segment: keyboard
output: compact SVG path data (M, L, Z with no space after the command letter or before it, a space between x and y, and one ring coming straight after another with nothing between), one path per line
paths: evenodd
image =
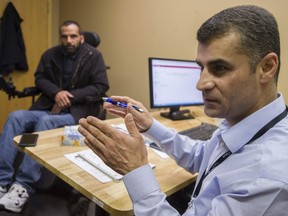
M196 127L190 128L186 130L180 131L179 134L185 135L193 139L200 140L206 140L210 139L213 133L218 127L216 125L205 123L201 123L201 125Z

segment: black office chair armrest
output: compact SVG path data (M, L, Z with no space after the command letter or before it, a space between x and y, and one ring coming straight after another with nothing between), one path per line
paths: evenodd
M22 93L24 97L29 96L35 96L40 94L41 93L39 89L35 86L31 87L27 87L23 89Z
M103 97L107 96L103 94L97 94L99 95L90 96L86 96L86 102L89 104L99 102L103 102L102 97Z
M99 112L96 117L102 120L105 120L106 118L106 111L103 106L103 102L102 97L106 97L106 95L101 93L97 94L99 95L90 96L86 96L86 103L89 104L90 108L94 110L95 110L96 106L97 108L98 106Z

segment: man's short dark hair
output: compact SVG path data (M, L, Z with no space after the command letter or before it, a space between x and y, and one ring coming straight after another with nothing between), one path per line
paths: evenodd
M81 27L79 23L75 21L71 20L68 20L64 22L60 25L59 32L60 35L61 33L61 28L64 26L68 26L73 24L77 26L79 30L80 35L81 33Z
M199 43L207 44L214 39L220 38L232 32L234 32L239 35L240 43L237 47L237 51L246 54L250 59L250 69L254 72L258 63L268 54L272 52L277 54L279 63L275 78L277 82L280 66L280 39L277 21L271 13L261 7L250 5L246 5L242 6L237 6L226 9L216 14L202 24L197 33L197 39Z

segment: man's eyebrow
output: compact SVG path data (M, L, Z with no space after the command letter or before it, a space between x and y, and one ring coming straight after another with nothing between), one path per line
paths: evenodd
M207 62L207 65L210 66L220 64L230 64L228 62L222 59L214 59L216 60L211 60ZM201 66L202 66L204 65L200 62L202 61L196 60L196 63L200 65Z
M218 59L210 61L209 60L208 65L224 64L228 64L228 62L222 59Z
M61 34L61 37L69 37L67 36L73 37L77 37L79 35L75 34Z

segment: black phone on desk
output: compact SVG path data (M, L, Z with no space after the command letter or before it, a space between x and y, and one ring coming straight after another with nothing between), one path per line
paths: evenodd
M20 147L32 147L36 146L39 135L40 134L25 133L21 136L20 141L18 145Z

